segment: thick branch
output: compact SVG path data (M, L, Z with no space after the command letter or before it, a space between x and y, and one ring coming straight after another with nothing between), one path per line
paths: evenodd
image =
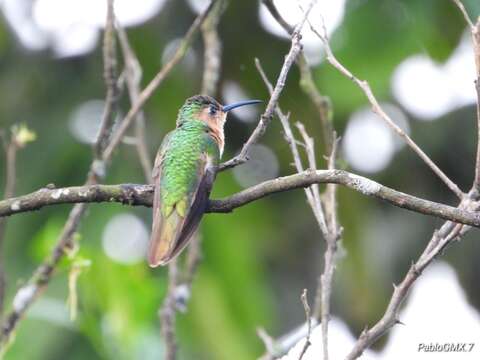
M308 187L314 184L320 184L333 183L342 185L368 196L375 197L393 205L423 214L437 217L459 223L476 227L480 227L480 214L475 212L423 199L389 188L369 179L341 170L319 170L315 171L306 171L296 174L269 180L222 199L210 200L207 212L212 213L227 213L252 202L276 193ZM74 203L115 202L132 205L152 206L153 187L148 185L122 184L120 185L99 185L72 187L53 189L44 188L30 194L6 200L0 201L0 217L39 209L47 205Z

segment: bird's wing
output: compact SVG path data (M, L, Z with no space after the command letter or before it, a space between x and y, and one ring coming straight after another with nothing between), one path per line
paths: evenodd
M160 206L161 155L159 161L159 169L157 176L154 178L155 184L153 219L151 242L148 259L150 266L155 267L159 265L165 265L177 255L188 243L188 241L197 228L206 208L216 172L216 167L210 156L206 152L201 154L198 165L198 172L197 181L193 189L181 200L177 202L171 211L163 212Z

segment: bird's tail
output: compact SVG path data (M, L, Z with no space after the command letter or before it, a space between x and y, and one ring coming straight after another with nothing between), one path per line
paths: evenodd
M159 210L158 219L154 219L150 243L150 247L148 255L148 261L150 266L153 267L166 264L171 259L174 248L177 242L177 239L183 224L183 218L179 215L177 211L173 210L167 217L163 216Z

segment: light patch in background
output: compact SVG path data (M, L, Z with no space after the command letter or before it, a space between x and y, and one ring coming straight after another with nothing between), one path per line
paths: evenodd
M161 60L162 64L165 64L172 59L174 55L178 48L181 44L182 39L180 38L169 41L164 48L161 56ZM197 57L194 50L190 47L187 51L180 63L183 67L189 70L195 69L197 64Z
M224 100L225 105L226 105L243 100L246 100L251 98L236 82L230 81L226 81L222 87L222 97ZM253 122L258 120L258 110L259 106L244 106L236 109L232 112L237 118L243 121L248 123Z
M480 331L480 315L468 302L466 295L460 284L454 269L445 262L437 262L428 268L414 285L409 299L405 308L400 314L400 320L406 325L395 327L382 353L382 359L398 360L403 359L425 359L428 353L418 351L419 344L425 344L476 343L472 351L462 353L436 352L432 354L435 360L447 360L454 359L471 360L480 359L480 348L478 343Z
M105 227L102 237L102 243L104 251L108 257L122 264L133 264L144 260L148 245L148 232L143 222L135 216L130 214L120 214L112 218Z
M259 144L251 146L249 154L249 159L246 163L236 167L233 170L234 178L241 186L245 188L273 178L277 177L279 170L279 165L277 157L273 151L266 146Z
M438 360L450 360L454 358L465 360L476 360L480 358L480 347L478 347L478 334L480 334L480 315L468 302L464 292L453 269L446 262L437 262L428 268L416 282L404 308L401 312L399 318L406 325L397 325L391 331L385 347L381 352L377 353L367 350L361 358L367 360L423 360L427 358ZM344 359L353 346L356 340L342 321L332 317L329 328L329 351L333 359ZM454 353L450 352L439 352L427 353L417 351L421 343L426 344L476 343L471 352ZM317 326L311 333L311 344L304 356L303 360L321 359L323 355L321 333L321 327ZM305 339L301 339L281 360L297 360L304 344Z
M322 31L322 23L321 19L323 16L328 35L332 34L339 25L343 19L344 15L345 0L337 0L335 1L319 1L312 9L308 18L318 31ZM296 1L284 0L274 0L275 5L282 16L290 25L295 26L303 18L303 12L299 7L300 4L304 10L310 2L309 0L300 0ZM322 52L322 44L318 36L314 34L307 23L302 30L302 41L308 62L312 65L318 64L323 57ZM259 9L259 16L261 25L272 34L290 41L290 37L269 12L265 5L260 2Z
M24 47L31 50L43 50L49 46L57 57L66 57L83 55L94 49L100 36L100 29L105 26L106 12L106 1L92 0L39 0L35 1L17 0L6 0L0 5L8 22ZM144 0L135 2L130 0L116 0L115 5L116 19L124 26L133 26L141 24L153 17L160 11L166 0Z
M382 170L388 166L396 151L400 149L403 145L397 138L397 136L380 117L369 109L365 107L353 113L347 125L343 139L342 146L345 157L348 162L354 169L368 173L374 173ZM399 108L391 104L385 103L381 105L385 111L400 128L409 134L409 127L407 118Z
M72 134L78 141L83 143L92 144L96 141L105 104L103 100L90 100L76 107L71 114L69 122L69 129Z
M474 57L470 38L468 34L462 37L459 45L445 64L438 64L425 55L415 55L404 60L394 71L392 79L392 91L396 99L410 112L422 120L433 120L447 113L463 106L474 104L476 100L474 85L475 71Z
M199 14L205 10L209 4L210 2L210 0L186 0L187 3L191 9L193 11L198 14Z
M32 0L4 0L0 4L1 9L9 25L23 46L31 50L42 50L48 45L48 41L47 37L32 20L31 10Z

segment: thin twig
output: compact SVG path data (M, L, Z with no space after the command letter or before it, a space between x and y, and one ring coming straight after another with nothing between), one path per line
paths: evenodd
M120 44L125 64L125 77L131 105L137 103L140 93L140 88L142 76L142 70L137 57L130 44L126 33L121 24L117 22L116 26ZM139 110L136 115L135 126L135 145L140 162L147 182L152 183L151 173L152 169L152 162L147 145L145 131L145 116L143 110Z
M309 136L303 124L299 122L296 122L295 125L299 131L303 139L303 143L305 144L305 149L307 156L308 164L308 168L314 172L317 168L317 164L315 155L315 151L313 138ZM326 225L324 213L321 203L320 193L318 184L316 184L311 187L314 199L315 206L319 209L317 210L322 213L322 223L323 228L324 236L327 236L328 232L327 223Z
M161 85L164 80L185 55L197 32L216 2L216 0L212 0L212 1L205 11L198 16L192 24L178 46L178 47L172 58L167 62L139 95L137 102L134 103L122 121L105 150L102 157L104 161L108 161L111 157L115 149L121 141L130 126L136 117L137 113L141 110L146 102L150 99L157 88Z
M218 171L222 171L239 165L247 161L250 147L257 142L264 134L272 118L281 93L284 87L288 73L293 63L296 59L301 49L301 32L309 13L316 2L316 0L312 0L299 24L295 28L294 32L292 34L291 47L285 59L276 83L264 112L261 116L260 120L257 126L243 146L239 154L233 158L221 164Z
M259 360L273 360L277 358L277 354L275 340L268 334L264 328L260 327L258 328L257 329L257 334L258 336L262 341L264 345L266 350L266 354L259 358Z
M203 69L201 93L207 95L214 96L217 91L221 70L222 46L217 29L221 16L226 6L225 0L218 0L208 17L201 26L201 30L204 47L204 65Z
M107 0L107 15L103 41L103 52L104 70L103 75L106 88L106 94L104 110L100 127L96 143L94 147L95 157L96 159L100 159L103 151L108 141L115 115L115 109L117 102L118 92L117 85L116 70L117 66L115 37L114 20L114 7L113 0Z
M353 360L359 358L364 351L396 324L401 323L399 316L400 308L410 289L426 267L430 265L433 260L442 253L446 246L456 239L459 240L469 229L467 227L457 224L452 226L452 223L447 222L437 231L435 231L429 243L424 251L417 261L413 264L400 284L394 286L394 290L386 310L381 319L370 329L365 328L358 339L350 353L347 355L346 360ZM476 199L477 195L472 192L459 204L459 209L466 209L470 211L477 211L479 206Z
M473 29L475 26L469 16L463 4L460 0L452 0L454 3L459 9L464 17L465 20L470 28Z
M312 321L310 311L310 307L308 303L307 294L307 289L304 289L301 296L301 300L304 308L306 318L307 330L307 334L305 338L305 342L299 356L298 360L302 360L302 359L306 352L308 348L311 344L310 339L312 328Z
M310 99L315 106L317 110L322 128L322 136L326 154L331 154L333 142L335 138L333 129L331 103L329 98L320 93L313 79L312 71L311 70L306 59L303 49L302 49L297 58L297 65L300 71L300 86L303 91ZM292 35L294 29L281 15L272 0L261 0L274 18L285 31L287 34Z
M303 172L304 170L301 157L298 149L297 142L290 126L289 117L283 113L278 103L275 108L275 112L279 118L283 129L285 138L291 150L294 162L294 165L298 173ZM314 194L313 186L305 189L305 192L309 206L310 206L322 233L325 237L327 235L328 231L323 211L318 194L318 185L317 188L317 196ZM257 69L271 95L273 92L273 87L271 83L268 79L263 69L259 60L255 58L255 62ZM314 171L314 168L310 169Z
M4 198L7 199L13 197L14 195L16 183L16 156L18 147L13 134L9 142L6 138L5 140L6 156L6 163L5 175L6 173L4 192ZM0 221L0 289L0 323L1 323L4 307L5 296L7 283L6 282L6 276L4 266L4 240L6 228L6 219L2 218Z
M322 320L322 332L324 359L328 360L328 327L330 306L329 306L332 282L335 263L335 254L337 249L338 233L338 227L336 217L336 208L335 185L330 184L327 190L325 201L322 201L319 193L318 184L305 189L306 197L319 226L326 243L327 244L324 256L325 262L324 272L319 276L317 295L315 301L315 310L314 315L317 320ZM298 172L302 172L303 168L302 161L297 146L297 142L292 132L289 122L288 116L285 116L281 110L279 105L277 105L275 111L281 122L284 131L285 137L290 147L294 160L295 166ZM297 122L297 126L303 138L310 170L316 170L316 163L313 140L307 133L304 126ZM273 88L266 75L258 59L256 59L256 66L265 84L271 93ZM334 159L336 155L336 141L334 141L331 150L329 161L329 166L332 170L335 164ZM330 211L330 219L326 219L324 207Z
M449 179L447 175L435 164L421 148L396 124L380 105L373 93L368 82L364 80L361 80L354 76L345 66L340 63L334 55L330 46L324 23L322 21L323 30L323 34L321 34L310 24L312 30L320 39L323 43L325 48L327 61L341 73L357 85L366 96L371 105L373 112L380 116L380 118L386 122L388 126L398 134L404 141L431 169L447 186L450 190L456 194L459 199L463 198L464 194L453 181Z
M322 201L326 214L328 229L328 237L325 238L326 242L326 249L324 253L324 269L319 278L319 282L315 299L315 304L314 315L316 319L321 321L323 353L324 360L328 360L328 329L330 318L330 307L333 279L336 264L337 244L340 239L341 235L338 224L336 205L336 190L337 186L334 184L328 184L326 189L325 196ZM338 143L338 138L332 144L331 153L328 160L328 166L329 170L334 169L335 165L337 147Z

